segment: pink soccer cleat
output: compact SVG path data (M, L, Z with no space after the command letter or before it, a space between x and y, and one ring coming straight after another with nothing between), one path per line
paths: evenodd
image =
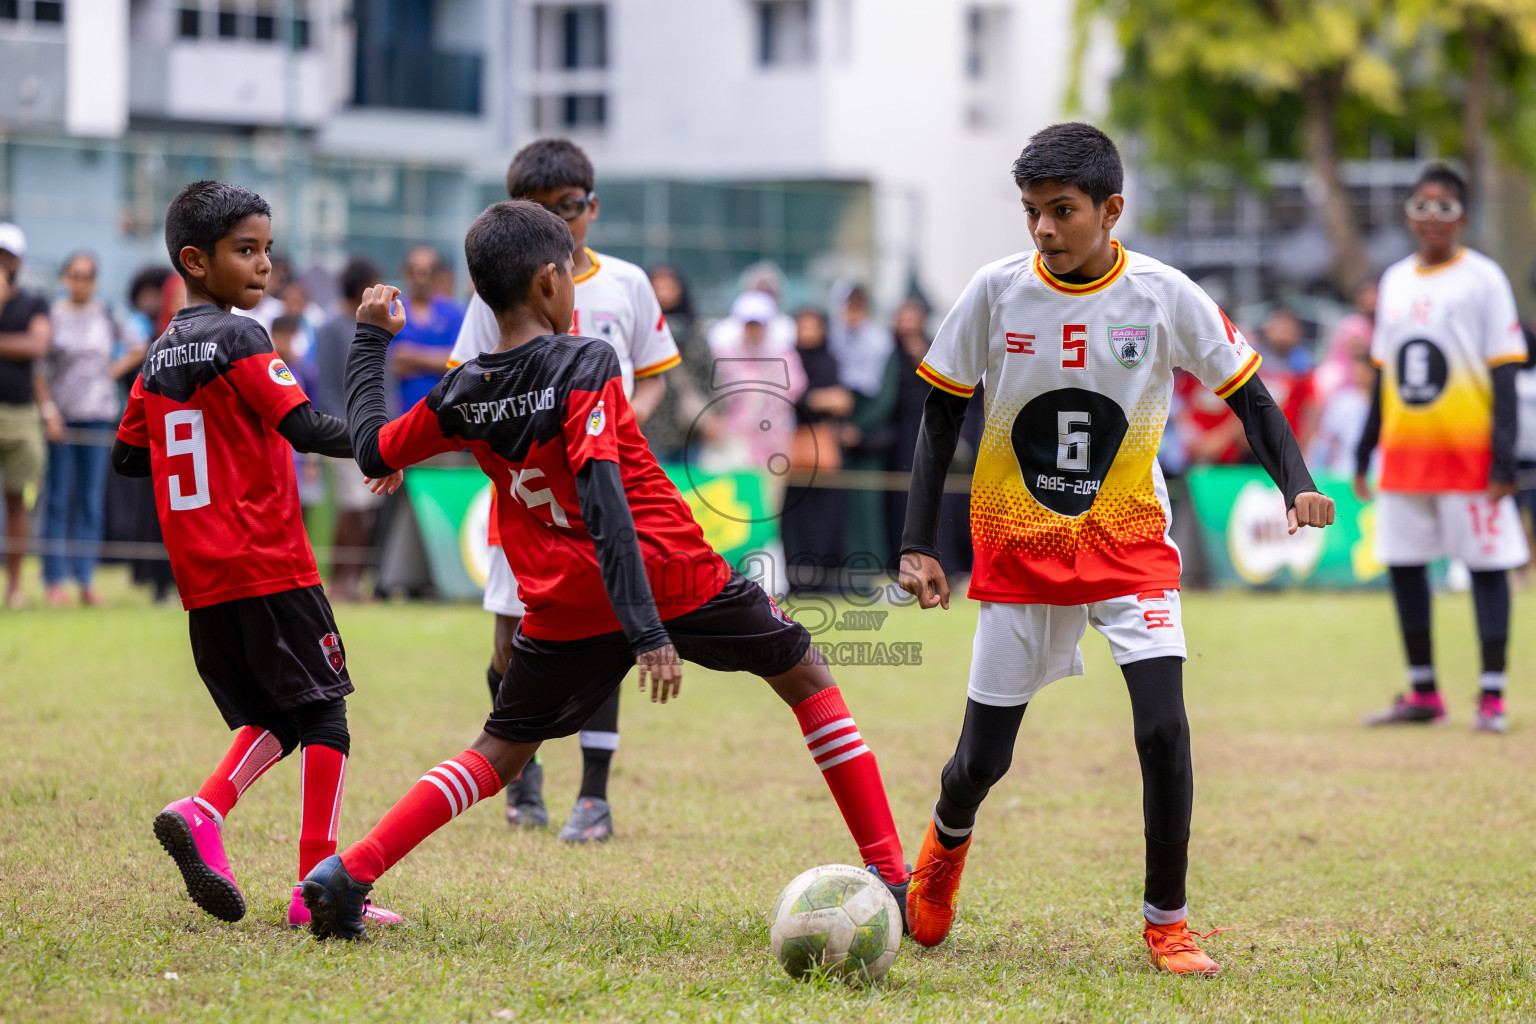
M233 923L246 914L246 905L227 860L222 843L222 822L218 814L189 796L168 805L154 819L154 834L180 870L190 897L201 909L222 920Z
M304 903L302 896L302 882L294 888L287 916L287 926L296 929L308 927L311 920L311 913ZM363 912L364 922L368 925L379 927L387 927L404 923L404 918L398 913L374 906L370 901L365 901Z

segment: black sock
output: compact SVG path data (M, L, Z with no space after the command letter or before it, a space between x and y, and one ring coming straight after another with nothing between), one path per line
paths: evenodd
M1009 767L1016 738L1027 704L1010 707L987 705L968 699L962 731L954 754L943 770L941 777L941 792L935 807L935 821L944 828L936 830L941 844L948 849L956 849L967 841L975 822L976 812L992 786L1005 775Z
M497 671L493 663L488 668L486 672L486 679L492 698L493 707L497 699L501 682L503 677L503 673Z
M1502 698L1507 666L1507 652L1511 599L1507 571L1478 571L1471 574L1475 613L1481 649L1482 694Z
M1144 833L1146 837L1145 902L1154 910L1177 911L1186 903L1187 852L1193 801L1193 779L1188 722L1182 695L1182 659L1162 656L1121 666L1131 701L1136 746L1143 778Z
M578 799L589 798L606 800L610 766L614 751L583 747L583 774Z
M1437 688L1433 664L1431 634L1431 599L1427 567L1421 566L1395 566L1390 569L1391 586L1408 664L1409 679L1414 692L1425 695L1435 693Z

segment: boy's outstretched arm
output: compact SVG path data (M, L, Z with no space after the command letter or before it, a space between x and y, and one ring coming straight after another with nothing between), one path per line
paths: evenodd
M652 700L663 703L680 692L681 663L656 608L618 464L604 459L589 459L578 471L576 479L581 517L594 546L606 594L638 663L640 690L645 691L648 674L651 678Z
M1335 522L1334 501L1318 492L1289 423L1258 376L1254 375L1225 400L1242 423L1249 445L1257 459L1285 496L1290 534L1302 526L1324 527Z
M352 444L352 454L365 475L371 478L387 477L405 466L395 467L384 461L379 444L379 432L389 421L384 383L388 347L394 336L405 324L403 303L395 313L393 305L399 291L385 284L367 288L358 310L356 332L348 353L344 377L348 413L347 422Z
M906 516L901 542L901 563L897 578L901 587L918 598L920 606L925 609L940 605L947 610L949 601L948 583L939 560L937 541L945 480L955 452L970 399L933 387L927 397L915 451Z

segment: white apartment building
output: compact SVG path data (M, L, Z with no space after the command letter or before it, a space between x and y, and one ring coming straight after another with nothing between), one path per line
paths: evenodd
M837 275L867 280L887 306L918 283L939 306L952 301L976 267L1029 245L1008 166L1032 131L1061 117L1072 50L1070 5L1050 0L618 0L576 3L474 0L0 0L0 141L10 152L0 183L0 212L32 231L39 263L82 245L147 260L157 253L159 209L177 186L195 174L227 175L261 188L278 209L278 234L299 258L335 263L355 249L391 259L407 241L429 238L451 254L474 212L501 194L506 161L518 145L554 133L580 141L595 161L604 208L593 242L636 260L674 262L700 284L706 304L719 308L742 266L766 256L786 266L792 299L816 299Z

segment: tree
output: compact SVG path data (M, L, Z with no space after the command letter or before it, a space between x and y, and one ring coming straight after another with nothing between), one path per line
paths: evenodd
M1270 139L1292 128L1321 191L1323 220L1332 248L1330 279L1346 295L1373 273L1341 174L1340 120L1348 106L1390 117L1403 110L1402 82L1390 56L1391 0L1077 0L1080 39L1095 19L1108 18L1127 57L1125 72L1137 80L1120 82L1117 94L1125 102L1129 86L1145 105L1153 95L1177 109L1173 117L1181 122L1152 146L1152 159L1169 158L1176 166L1187 158L1166 152L1166 144L1204 127L1225 140L1212 151L1217 158L1245 149L1254 124ZM1250 123L1223 126L1224 117L1247 110ZM1256 162L1245 152L1234 162L1251 167ZM1128 124L1132 130L1169 127ZM1112 115L1137 106L1132 100Z

